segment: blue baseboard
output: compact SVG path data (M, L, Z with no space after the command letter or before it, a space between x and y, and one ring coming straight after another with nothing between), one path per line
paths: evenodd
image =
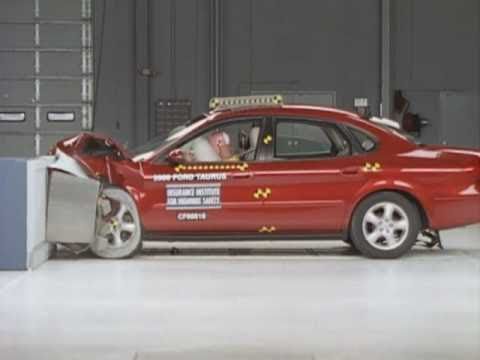
M4 158L0 158L0 270L26 270L27 266L27 253L26 249L27 243L27 159Z

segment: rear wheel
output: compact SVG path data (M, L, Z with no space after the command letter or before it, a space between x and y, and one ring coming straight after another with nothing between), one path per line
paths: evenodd
M131 257L140 249L142 236L141 225L139 215L134 201L128 193L123 190L116 188L105 188L101 193L97 210L96 231L94 240L91 246L92 253L102 258L117 259Z
M421 229L421 224L419 211L416 205L400 194L392 192L381 192L373 195L362 201L355 211L352 219L351 232L351 236L354 246L364 255L373 258L382 258L386 259L397 258L403 255L411 249L414 244Z

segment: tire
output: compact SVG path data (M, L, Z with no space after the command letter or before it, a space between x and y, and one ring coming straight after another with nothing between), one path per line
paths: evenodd
M348 239L344 239L342 240L343 242L344 243L350 247L355 251L358 251L355 246L355 245L352 240L350 236Z
M109 187L104 189L100 195L99 204L97 208L97 219L96 224L95 237L91 245L91 250L97 257L108 259L120 259L132 257L141 249L142 243L142 231L140 217L135 202L127 192L118 188Z
M351 238L356 249L369 258L386 259L390 259L399 258L410 250L415 243L421 228L421 223L419 210L416 205L400 194L393 192L381 192L368 197L359 204L354 212L351 223Z

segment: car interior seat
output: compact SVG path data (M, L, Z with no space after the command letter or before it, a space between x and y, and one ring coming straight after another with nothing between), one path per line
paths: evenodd
M245 160L254 160L255 156L255 151L257 147L259 135L260 135L260 127L258 126L254 126L250 129L249 136L249 144L250 144L249 148L245 154Z

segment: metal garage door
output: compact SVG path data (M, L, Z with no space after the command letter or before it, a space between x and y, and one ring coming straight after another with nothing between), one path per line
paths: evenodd
M92 26L92 0L8 0L0 2L0 156L31 156L45 154L53 143L59 139L82 130L91 129L93 112L93 61Z

